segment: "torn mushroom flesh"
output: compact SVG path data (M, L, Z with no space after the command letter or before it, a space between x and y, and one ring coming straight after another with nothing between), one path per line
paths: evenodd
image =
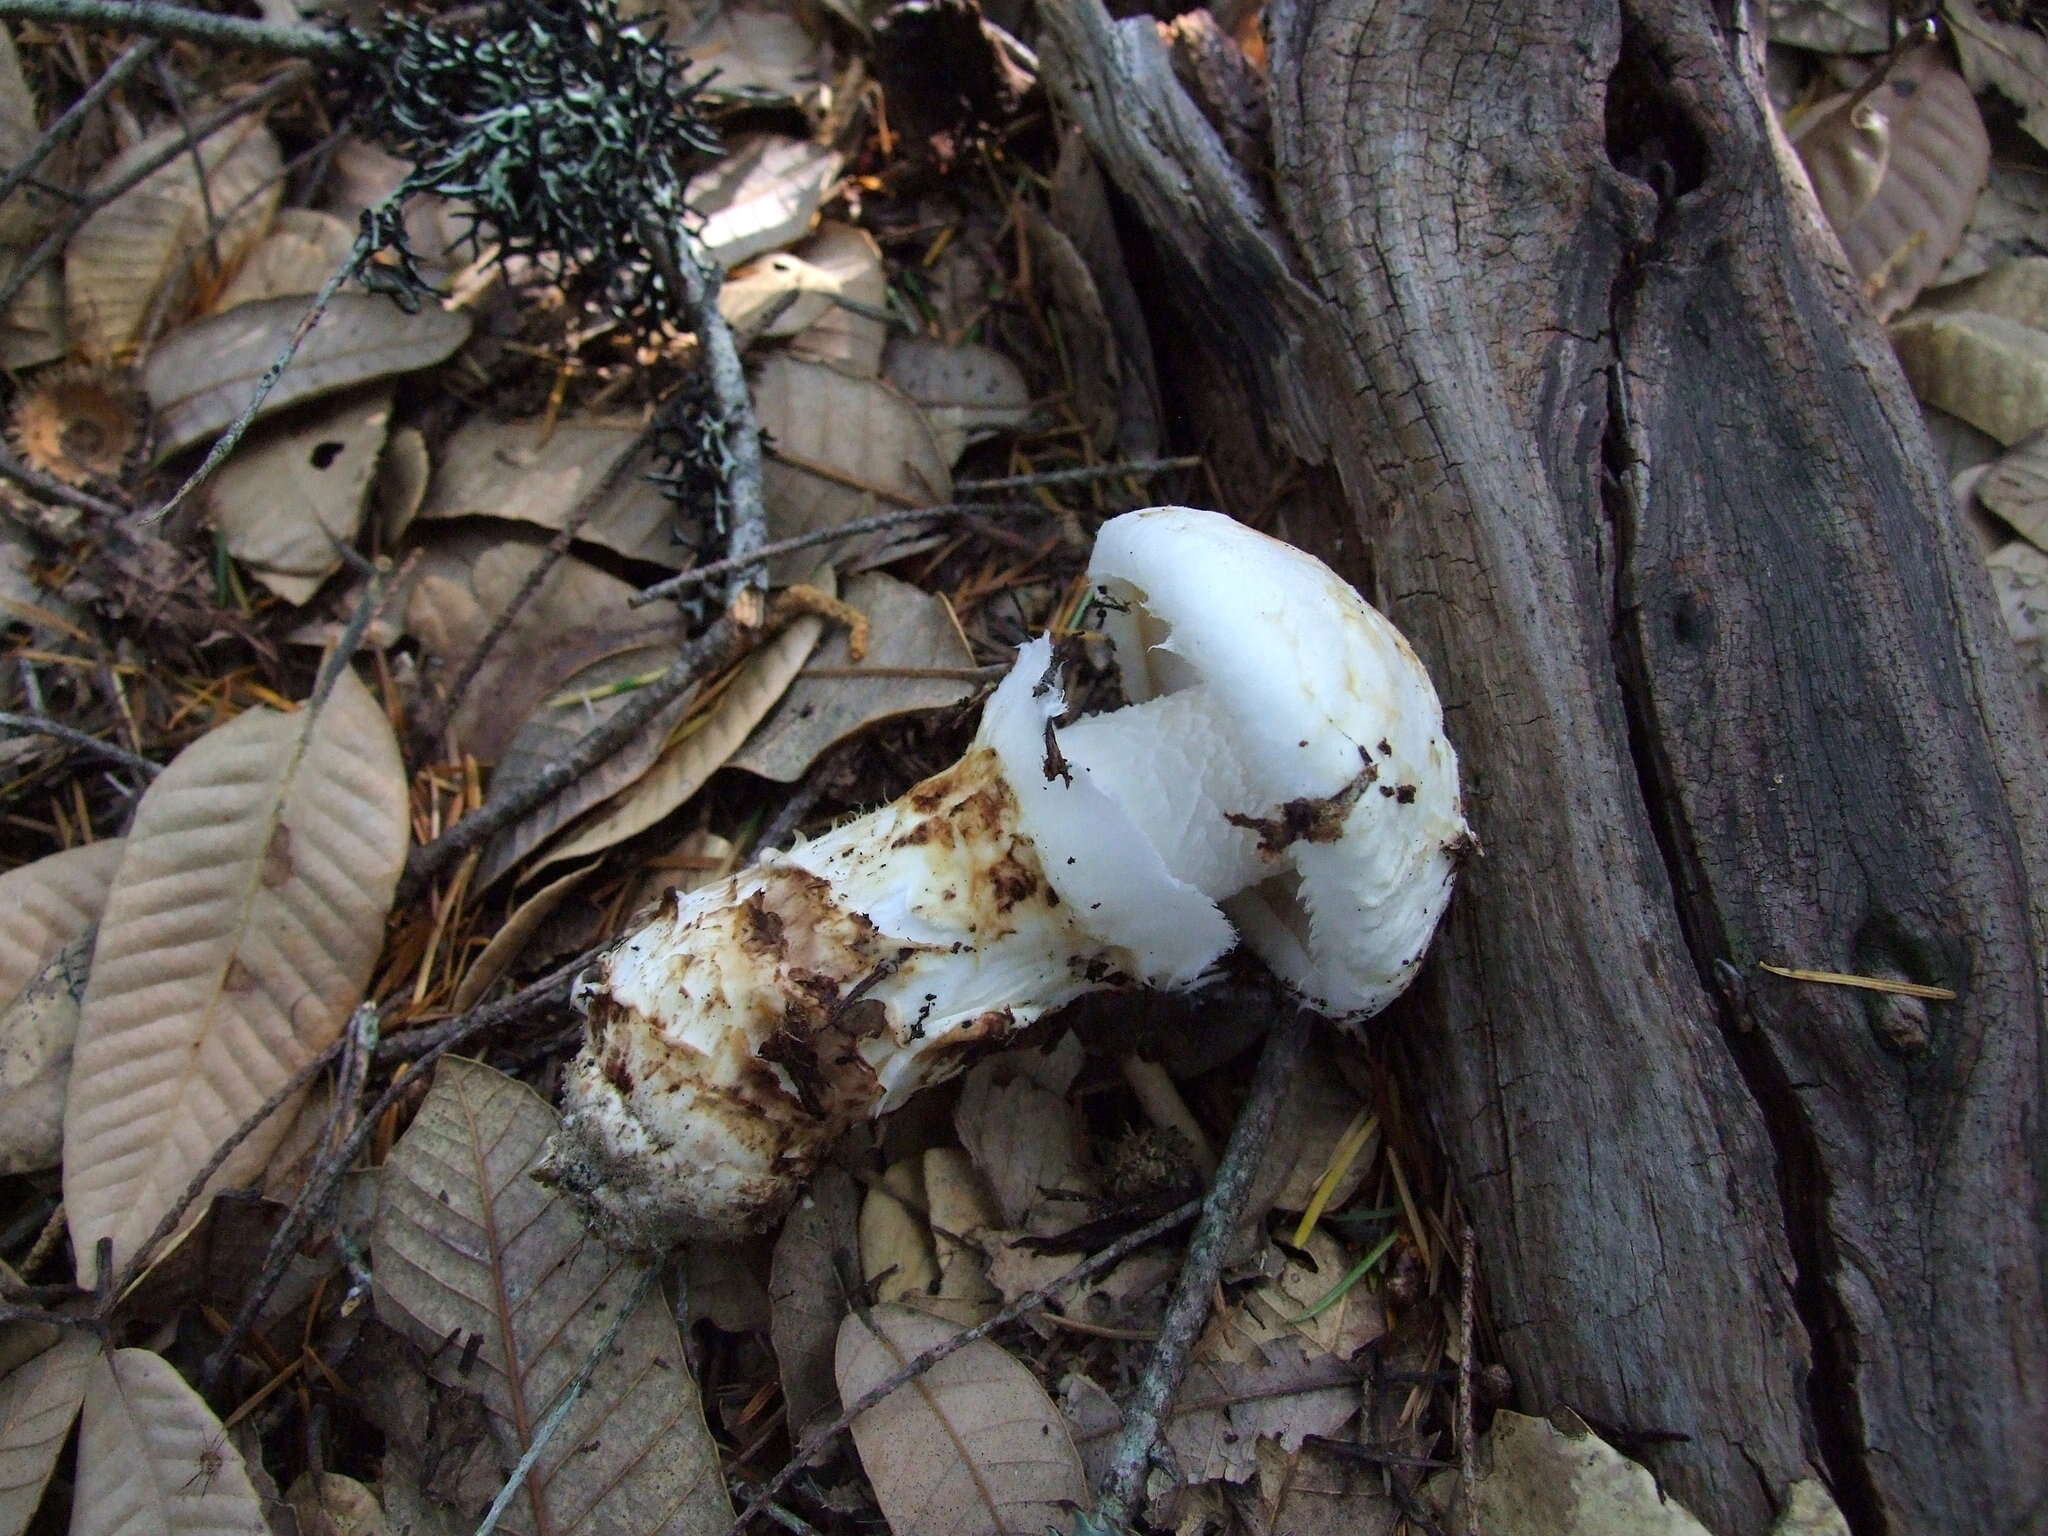
M567 1080L564 1121L541 1173L576 1197L601 1233L625 1247L661 1248L693 1235L749 1230L777 1216L843 1130L952 1075L975 1055L1085 992L1113 986L1194 987L1241 938L1307 1003L1342 1021L1377 1013L1413 978L1469 842L1440 708L1426 673L1399 632L1318 560L1213 512L1167 507L1123 515L1103 525L1090 569L1125 702L1070 720L1069 689L1050 640L1031 641L989 701L968 754L893 803L712 885L669 897L658 918L608 951L577 984L588 1039Z

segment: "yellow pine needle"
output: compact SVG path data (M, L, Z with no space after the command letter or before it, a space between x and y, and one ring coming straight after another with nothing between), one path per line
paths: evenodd
M1423 1223L1417 1206L1411 1194L1397 1154L1390 1143L1385 1150L1389 1169L1414 1242L1425 1264L1430 1262L1431 1246L1428 1233Z
M1316 1184L1309 1202L1293 1234L1292 1243L1295 1248L1303 1247L1328 1204L1335 1190L1378 1125L1378 1117L1362 1106L1333 1149L1328 1165Z
M1760 969L1774 975L1794 980L1856 988L1932 1000L1955 1000L1959 993L1948 988L1887 978L1819 970L1785 967L1759 962Z

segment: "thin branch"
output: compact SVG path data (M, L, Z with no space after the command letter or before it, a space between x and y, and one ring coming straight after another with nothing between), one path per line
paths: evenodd
M0 178L0 204L4 204L8 198L31 178L39 166L88 114L139 68L153 58L161 47L159 39L147 38L131 44L43 133L23 161Z
M987 513L1018 512L1048 515L1050 510L1036 503L948 503L925 507L879 513L762 545L744 557L715 560L652 584L628 599L628 606L634 608L699 587L713 579L781 555L918 522L948 519Z
M760 432L738 347L716 301L724 277L687 231L664 226L649 212L639 219L641 238L664 278L683 299L703 353L704 366L731 461L726 488L730 502L727 555L737 571L726 592L727 608L745 617L753 608L746 594L766 589L766 570L759 552L767 542Z
M125 519L129 514L127 508L71 486L39 472L22 463L6 448L0 446L0 476L17 483L42 501L66 506L112 520Z
M1173 458L1131 461L996 478L955 482L955 491L972 493L1079 484L1126 477L1144 477L1156 474L1199 467L1203 461L1199 455Z
M1465 1536L1481 1536L1477 1494L1473 1484L1474 1404L1473 1400L1476 1245L1474 1229L1469 1221L1462 1221L1460 1232L1460 1290L1458 1323L1460 1354L1458 1359L1454 1441L1459 1483L1463 1498Z
M707 676L754 648L768 636L764 626L743 627L727 615L685 648L663 674L633 693L621 708L515 791L488 800L482 807L459 820L439 838L413 851L396 897L398 907L410 903L453 860L515 822L614 755L668 705Z
M1250 1089L1209 1190L1160 1329L1161 1336L1124 1411L1124 1426L1099 1492L1098 1517L1109 1526L1122 1528L1142 1501L1142 1492L1167 1409L1186 1372L1191 1352L1208 1317L1218 1279L1285 1090L1296 1074L1314 1016L1304 1008L1292 1007L1269 1036Z
M69 23L146 35L152 38L199 42L218 47L300 58L335 65L349 64L360 58L358 47L346 35L319 27L279 25L245 20L152 0L0 0L0 18Z
M153 777L162 771L162 766L116 745L104 741L84 731L44 717L0 711L0 729L18 734L41 735L61 740L115 762L147 777Z
M835 1421L805 1437L782 1469L754 1492L741 1512L722 1536L738 1536L748 1521L767 1507L789 1482L858 1417L957 1350L1049 1303L1061 1291L1114 1267L1121 1260L1195 1216L1203 1203L1192 1199L1080 1262L1047 1284L1021 1296L987 1320L930 1347L908 1361L898 1371L844 1407Z

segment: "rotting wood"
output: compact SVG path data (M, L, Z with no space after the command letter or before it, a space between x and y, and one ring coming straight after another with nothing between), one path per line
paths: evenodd
M1212 333L1240 387L1194 403L1210 427L1264 414L1272 452L1329 450L1342 484L1292 536L1329 557L1368 540L1373 590L1432 666L1467 770L1468 806L1483 843L1422 983L1395 1015L1477 1223L1494 1327L1527 1408L1568 1404L1634 1449L1717 1532L1764 1531L1793 1481L1818 1469L1859 1533L2026 1528L2048 1508L2048 1328L2037 1135L2042 1097L2044 804L2003 636L1890 353L1776 160L1746 37L1694 0L1597 5L1276 0L1269 13L1278 194L1297 249L1290 254L1176 87L1149 19L1112 24L1094 0L1047 6L1047 78L1152 239L1180 310L1257 317ZM1759 959L1957 987L1957 1003L1851 993L1756 974ZM1258 261L1220 260L1254 235ZM1267 486L1225 483L1251 505Z

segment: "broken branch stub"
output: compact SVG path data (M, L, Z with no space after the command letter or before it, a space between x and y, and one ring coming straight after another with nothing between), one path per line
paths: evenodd
M1074 719L1063 653L1045 636L1024 648L963 760L877 812L685 897L604 956L577 987L589 1028L547 1167L610 1240L658 1249L691 1234L756 1227L777 1215L842 1130L955 1073L977 1053L1081 994L1115 985L1193 986L1240 937L1302 998L1333 1017L1360 1019L1383 1008L1415 974L1468 844L1453 755L1428 677L1394 628L1318 561L1214 513L1159 507L1105 524L1091 569L1126 704Z

